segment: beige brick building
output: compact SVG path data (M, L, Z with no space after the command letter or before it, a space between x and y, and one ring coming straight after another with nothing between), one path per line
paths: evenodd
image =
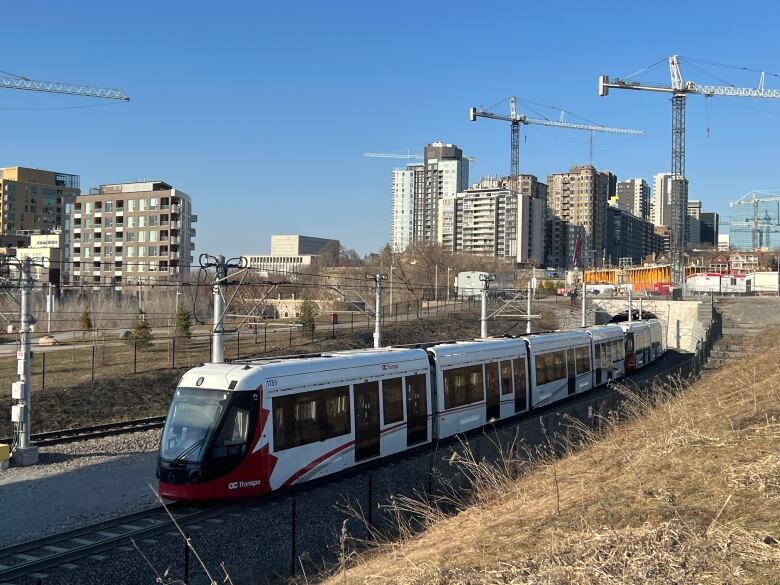
M196 231L191 225L197 221L197 216L192 213L191 200L187 194L162 181L147 181L130 183L106 184L91 190L89 194L80 196L69 206L65 229L63 281L72 285L112 285L117 288L138 283L151 284L163 282L187 280L191 265Z
M0 169L0 196L2 200L0 207L0 233L13 235L19 232L43 232L59 228L63 225L65 218L65 208L67 204L73 202L80 193L80 176L57 172L15 166Z

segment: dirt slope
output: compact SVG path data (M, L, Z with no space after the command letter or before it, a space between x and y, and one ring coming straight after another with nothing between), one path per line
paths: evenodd
M685 392L670 393L651 404L636 396L630 401L635 414L633 421L605 424L605 431L588 446L556 461L550 460L533 469L508 455L507 474L493 474L475 462L460 461L476 470L478 491L473 505L451 518L428 510L429 529L398 544L387 543L364 554L357 565L332 577L331 583L532 583L536 584L715 583L780 583L780 359L780 346L766 352L766 345L756 356L707 375ZM774 338L780 331L770 331L761 339Z

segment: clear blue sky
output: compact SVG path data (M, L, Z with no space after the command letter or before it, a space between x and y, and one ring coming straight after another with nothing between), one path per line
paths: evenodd
M162 178L190 194L199 217L197 251L232 254L268 251L271 233L301 233L337 238L362 252L380 249L389 236L389 170L405 162L362 158L363 151L404 151L437 139L456 143L475 159L471 178L508 171L508 125L488 120L468 123L467 107L494 104L513 94L532 101L559 106L600 123L647 129L645 139L597 135L594 164L626 178L668 171L670 164L670 107L667 96L621 91L599 99L596 88L597 75L624 76L672 54L780 72L778 41L772 30L780 11L774 2L680 2L670 5L647 2L325 2L16 2L5 7L0 45L0 69L38 79L80 82L124 89L133 100L125 104L7 90L0 92L0 166L23 165L81 174L83 190L102 182ZM728 211L728 202L755 188L780 188L775 145L780 127L780 101L713 98L708 139L705 97L689 98L687 172L691 198L703 199L705 209ZM541 177L588 160L587 135L577 132L530 128L521 145L521 170ZM757 85L757 74L707 66L707 70L739 85ZM669 83L666 66L641 79ZM683 75L696 82L712 81L697 71L683 68ZM767 86L780 88L780 78L768 77Z

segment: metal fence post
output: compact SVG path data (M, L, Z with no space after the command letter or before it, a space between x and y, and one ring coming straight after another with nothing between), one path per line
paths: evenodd
M42 383L41 389L45 391L45 374L46 352L42 353L42 368L41 372L42 380L41 385Z
M296 551L297 514L296 497L292 497L291 520L291 557L290 576L294 576L296 571L296 562L297 550Z
M92 347L92 351L91 370L91 381L93 381L94 383L95 371L95 363L96 351L96 347L93 343Z
M176 366L176 353L175 355L176 349L176 337L172 338L172 367L175 368Z
M184 551L184 567L183 571L184 575L183 578L183 582L185 585L189 585L189 538L185 534Z
M267 324L264 324L264 353L267 352Z

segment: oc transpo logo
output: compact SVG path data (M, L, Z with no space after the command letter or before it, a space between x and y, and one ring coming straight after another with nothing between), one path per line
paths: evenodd
M248 481L236 481L228 483L228 489L233 490L243 488L248 488L255 487L261 485L262 480L252 480Z
M382 364L382 366L381 366L383 371L398 369L399 365L397 364Z

